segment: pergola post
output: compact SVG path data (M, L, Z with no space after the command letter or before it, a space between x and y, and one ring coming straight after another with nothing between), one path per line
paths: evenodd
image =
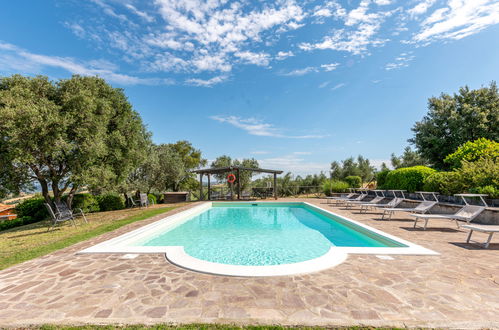
M237 175L237 199L240 200L241 192L240 176L240 172L239 167L236 171Z
M203 195L203 185L202 181L203 175L204 174L200 173L200 179L199 177L200 185L200 193L199 200L204 200Z
M211 195L210 180L210 174L207 174L208 182L208 200L211 201Z
M274 173L274 199L277 200L278 196L277 180L277 173Z

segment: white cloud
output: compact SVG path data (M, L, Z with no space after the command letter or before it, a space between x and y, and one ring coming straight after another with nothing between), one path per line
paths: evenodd
M318 69L315 67L313 67L309 66L311 67L307 67L300 69L296 69L289 72L281 73L281 75L286 76L301 76L314 72L318 72Z
M380 39L375 37L386 17L392 15L393 11L369 13L370 0L362 0L358 7L341 16L344 22L345 28L341 28L333 30L332 34L324 37L321 42L313 43L306 42L298 44L300 49L307 51L332 49L330 50L344 51L359 55L368 54L368 47L373 47L382 46L388 39Z
M259 151L258 149L257 151L253 151L249 153L256 155L261 155L268 154L271 152L261 150Z
M320 66L320 67L324 69L324 71L329 72L335 70L339 65L339 63L332 63L328 64L324 64Z
M270 61L270 55L266 53L256 53L248 51L245 51L241 52L236 52L234 55L239 58L243 60L245 63L252 64L260 66L268 66Z
M332 91L333 89L333 91L343 87L347 85L344 83L340 83L331 88Z
M282 51L279 51L276 56L276 60L283 60L289 57L295 56L293 55L295 54L291 51L286 52Z
M211 87L214 85L227 81L229 76L223 75L220 76L216 76L210 79L205 80L197 78L192 78L188 79L185 81L187 85L191 85L201 87Z
M131 12L140 17L146 21L150 23L154 21L154 18L145 12L141 11L140 12L137 8L130 4L125 4L125 7L129 9Z
M251 135L281 138L300 139L313 139L322 138L327 135L288 135L282 134L280 129L276 128L274 125L267 123L255 118L243 118L236 116L217 116L211 116L210 118L221 123L226 123L245 131Z
M72 58L66 57L50 56L32 53L25 50L14 45L0 42L0 70L9 72L14 71L21 71L26 74L41 74L45 68L55 68L62 69L72 74L77 74L87 76L99 76L111 82L126 85L134 85L141 84L148 85L169 84L173 83L172 80L156 78L141 78L115 72L117 66L105 60L100 60L84 62L79 62ZM16 57L17 61L9 62Z
M328 86L330 83L330 81L327 81L322 83L317 87L321 88L324 88Z
M393 2L390 0L374 0L375 3L380 6L387 5L391 4Z
M433 6L436 2L436 0L423 0L415 6L408 10L407 12L413 17L421 15L427 12L429 8Z
M413 41L418 42L430 42L435 40L456 39L460 39L471 35L477 33L490 26L499 23L499 2L496 0L449 0L447 6L436 10L422 22L422 30L413 37Z
M413 52L405 52L407 53L402 53L397 57L395 58L393 62L386 64L385 69L389 71L391 70L404 68L409 66L409 62L411 62L416 57L411 53Z

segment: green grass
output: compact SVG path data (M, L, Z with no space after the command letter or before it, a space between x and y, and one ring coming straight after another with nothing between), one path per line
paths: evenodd
M250 326L252 325L244 326L209 324L200 324L172 325L164 324L162 325L147 326L141 325L98 325L76 326L59 326L45 325L41 327L32 329L51 330L88 330L93 329L112 330L116 329L125 330L285 330L289 329L312 330L334 329L347 330L394 330L399 328L387 328L365 327L289 327L270 325L272 326Z
M149 218L171 210L177 207L160 207L143 210L125 210L110 212L96 213L88 216L90 225L81 225L74 228L68 224L57 228L55 231L47 232L46 223L38 223L11 229L0 233L0 270L22 262L42 256L77 243L114 230L131 223ZM127 211L133 215L127 215Z

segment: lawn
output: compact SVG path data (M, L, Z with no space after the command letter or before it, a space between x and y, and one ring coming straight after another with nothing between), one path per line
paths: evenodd
M128 209L116 211L103 212L88 214L87 217L89 223L85 224L80 221L76 227L66 223L60 225L48 233L47 229L48 222L45 221L23 226L0 232L0 270L8 267L52 252L116 229L133 222L140 221L171 210L186 204L166 205L158 204L145 209Z

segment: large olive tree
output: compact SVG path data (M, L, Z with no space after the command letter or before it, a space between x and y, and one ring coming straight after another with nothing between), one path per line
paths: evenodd
M101 78L76 76L54 82L43 76L31 77L15 75L0 79L0 163L1 168L11 168L12 176L6 175L0 176L0 185L13 188L25 183L23 179L28 178L34 182L38 182L46 202L51 203L50 190L55 201L60 201L63 194L68 194L68 203L71 204L72 198L78 189L84 185L97 186L111 186L125 180L132 169L136 168L142 161L149 142L149 134L146 130L138 113L134 111L121 89L113 88Z
M437 168L446 169L451 167L443 161L446 156L454 152L459 146L468 141L473 141L480 138L485 138L495 141L499 141L499 92L496 84L492 82L489 87L472 90L467 87L460 88L459 93L453 95L443 94L439 97L433 97L429 99L428 104L429 109L427 115L413 126L414 136L410 141L415 144L420 154Z

